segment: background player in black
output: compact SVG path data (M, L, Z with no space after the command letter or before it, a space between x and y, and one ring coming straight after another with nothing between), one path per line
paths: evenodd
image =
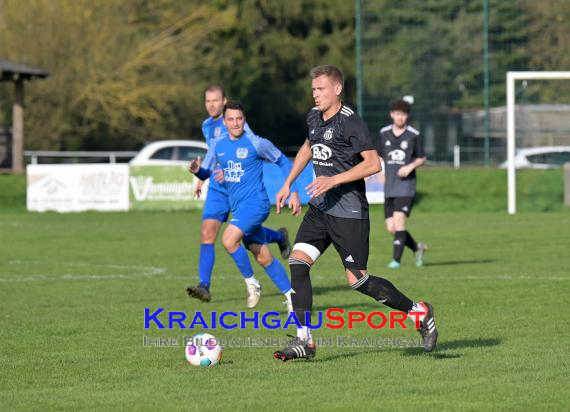
M297 234L293 251L289 259L293 292L292 296L293 308L301 324L297 331L297 340L287 347L274 353L274 357L284 361L296 358L311 358L315 356L315 347L310 330L306 325L305 313L312 311L312 287L310 277L310 268L331 243L339 254L343 263L347 280L352 288L390 307L407 313L420 311L420 331L425 341L425 351L434 350L437 337L432 305L423 302L415 303L405 296L389 280L367 274L367 263L369 251L369 233L368 204L365 194L364 178L380 171L380 159L371 142L366 124L352 109L342 103L340 98L343 87L343 74L337 67L329 65L315 67L311 72L313 96L316 106L307 116L308 138L298 152L292 170L276 197L278 214L290 192L290 187L309 161L313 161L316 179L306 187L311 197L310 205Z
M423 146L419 132L407 124L411 106L406 100L396 100L391 103L390 114L394 124L382 128L380 132L380 138L377 149L384 162L385 176L385 204L384 202L386 227L389 232L394 235L393 248L393 258L388 267L394 269L399 268L405 246L409 247L415 254L416 266L423 266L423 254L428 247L423 243L417 243L406 229L406 219L410 216L416 192L416 169L424 164L426 160Z

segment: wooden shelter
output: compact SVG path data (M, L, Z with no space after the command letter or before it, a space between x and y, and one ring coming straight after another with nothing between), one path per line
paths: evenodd
M48 77L49 73L41 69L30 67L26 65L11 62L6 60L0 59L0 82L13 82L15 88L13 110L12 135L12 169L14 173L22 174L24 171L24 81L38 78L43 79Z

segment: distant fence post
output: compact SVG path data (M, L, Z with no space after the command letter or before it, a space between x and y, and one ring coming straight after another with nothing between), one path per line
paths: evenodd
M453 162L455 170L460 168L460 147L459 145L455 145L453 149Z
M13 173L22 174L24 170L24 122L24 80L21 78L14 82L15 88L13 110L12 141L12 163Z
M570 206L570 163L565 163L564 166L564 203L566 206Z

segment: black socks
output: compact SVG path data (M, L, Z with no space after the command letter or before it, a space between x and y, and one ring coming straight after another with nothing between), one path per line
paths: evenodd
M306 326L305 313L312 310L313 297L312 296L312 286L310 276L310 271L311 265L301 260L293 258L289 258L289 263L291 275L291 286L294 292L291 295L293 307L301 325Z
M391 308L399 310L408 313L413 308L413 302L399 291L391 282L383 278L370 275L367 274L356 282L352 287L356 290L364 294L369 296Z

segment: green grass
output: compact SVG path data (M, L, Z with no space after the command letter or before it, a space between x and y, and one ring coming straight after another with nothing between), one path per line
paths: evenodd
M26 211L26 177L19 175L6 175L0 174L0 212L9 211Z
M385 268L391 254L391 239L383 230L380 208L373 209L369 272L386 276L414 299L425 298L434 304L440 333L439 348L427 356L418 348L320 348L315 360L281 363L271 358L272 348L226 348L223 364L207 370L187 365L182 348L142 348L142 337L180 337L193 331L143 329L143 308L165 308L172 311L237 311L245 309L244 284L227 255L218 246L213 288L213 303L203 305L184 296L184 286L196 282L200 213L63 214L0 213L0 410L315 410L567 410L570 403L569 377L570 329L566 309L570 279L568 249L570 213L522 214L510 218L503 213L424 213L419 208L410 221L410 231L430 245L425 268L415 269L409 250L405 253L402 270L388 272ZM312 270L316 310L334 307L370 312L382 306L346 286L337 254L331 248ZM373 331L361 325L352 330L315 332L317 337L417 337L414 330ZM256 270L265 287L259 311L281 310L281 297L263 272ZM219 338L246 337L284 337L285 330L216 330L212 332ZM273 227L285 225L295 234L300 219L272 214L268 224Z
M505 211L507 206L507 177L506 170L476 168L455 170L447 168L425 168L418 172L418 182L419 199L418 210L433 212L494 212ZM517 207L519 211L526 212L559 211L564 209L563 202L564 176L562 168L549 170L517 170Z

